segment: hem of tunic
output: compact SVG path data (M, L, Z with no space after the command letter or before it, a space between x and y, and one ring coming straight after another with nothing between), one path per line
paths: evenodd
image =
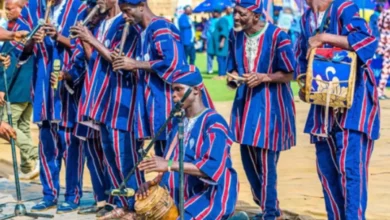
M257 146L250 144L242 143L238 141L234 141L234 142L239 144L241 145L245 145L258 148L269 150L276 152L284 151L289 150L293 147L297 146L296 145L296 143L293 145L288 146L283 148L279 150L278 149L276 150L272 149L272 147L270 148L271 147Z

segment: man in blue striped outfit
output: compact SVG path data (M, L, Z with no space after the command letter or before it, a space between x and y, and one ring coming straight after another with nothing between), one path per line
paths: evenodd
M203 96L205 95L202 81L202 77L199 71L195 66L189 65L185 65L176 72L173 79L173 97L175 102L180 101L189 87L193 90L184 102L182 107L185 111L184 124L184 147L185 151L184 164L185 181L184 190L184 208L185 213L181 213L186 220L195 219L228 219L234 212L238 197L238 177L236 172L233 168L230 152L230 148L233 143L227 124L221 115L214 110L205 106ZM158 156L143 160L138 168L147 172L161 172L161 176L158 176L154 181L143 184L136 196L141 199L146 197L146 192L151 185L158 183L169 190L170 195L178 206L180 200L179 193L180 189L179 176L179 162L178 127L179 119L173 118L173 129L168 138L169 148L164 153L164 158Z
M295 110L293 96L290 85L292 79L295 62L291 42L287 34L272 24L261 21L263 10L261 0L242 0L237 2L234 13L235 25L235 31L230 34L230 49L228 61L228 72L244 78L244 83L238 87L232 109L230 127L235 141L241 144L241 155L244 168L252 189L253 199L261 208L264 213L257 215L262 219L282 219L277 196L277 164L281 151L290 149L296 142L295 117Z
M74 211L78 209L82 192L81 186L82 180L82 166L83 162L81 142L72 134L75 121L75 102L72 95L67 91L63 82L57 82L56 77L52 77L53 68L53 64L56 59L60 62L60 68L67 66L71 57L67 50L70 49L69 28L76 23L77 15L80 11L87 7L78 0L56 0L54 3L48 16L50 22L43 27L34 37L31 43L24 46L18 45L16 49L23 53L21 57L22 62L27 57L31 55L35 56L37 60L32 79L33 122L38 124L40 132L39 141L40 177L43 187L43 200L36 205L32 207L32 212L41 211L56 207L60 190L59 177L63 158L65 159L66 167L66 183L65 202L58 207L57 212L60 213ZM13 30L26 30L30 31L37 25L40 18L43 18L47 9L46 1L32 0L28 4L22 11L20 16Z
M74 27L73 29L79 38L90 45L94 49L90 59L88 73L84 82L85 92L82 96L79 108L79 119L83 120L87 119L99 123L98 128L100 132L105 159L108 167L108 172L111 183L111 188L118 188L121 183L138 160L139 156L138 150L143 146L143 142L136 140L133 130L133 118L136 95L136 77L132 74L120 71L113 71L111 63L114 56L113 50L120 45L121 36L125 27L125 22L120 11L116 0L108 1L97 1L97 4L106 9L106 14L105 19L101 22L94 35L86 33L88 30L84 27ZM114 197L116 208L100 217L102 219L120 218L128 215L132 215L134 210L134 198ZM136 47L140 29L136 26L130 26L124 48L124 52L126 56L133 57ZM128 186L136 190L143 181L143 174L137 171L128 182Z
M138 46L135 59L128 58L118 59L114 61L113 65L115 70L122 69L130 71L138 70L137 95L137 102L135 108L135 126L134 130L138 139L154 137L159 129L167 119L173 107L171 83L173 74L176 69L182 65L187 63L185 57L184 48L180 39L180 34L177 28L170 22L164 18L155 16L149 7L146 0L120 0L120 6L126 20L139 25L143 30L138 41ZM158 138L155 147L156 155L162 155L164 151L169 130L172 128L171 122Z
M311 105L304 132L310 134L311 142L315 144L317 160L317 172L323 188L328 219L365 219L365 214L367 203L368 167L375 140L379 138L380 125L379 118L380 111L374 73L370 67L371 61L377 47L377 41L364 19L359 16L359 8L351 1L338 0L332 1L308 0L309 9L303 15L301 21L301 34L297 43L296 53L298 62L296 74L306 73L308 64L307 55L312 48L331 48L335 47L353 51L358 55L358 65L356 74L355 91L352 105L350 109L329 109L329 121L325 123L325 106ZM322 23L327 24L322 33L318 33ZM323 138L318 135L327 133L329 137Z

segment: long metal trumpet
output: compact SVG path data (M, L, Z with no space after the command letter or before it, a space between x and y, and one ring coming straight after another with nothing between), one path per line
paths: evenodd
M79 23L83 26L87 25L92 18L96 15L97 12L98 14L100 7L100 5L96 5L90 12L84 20ZM73 32L72 34L71 32L70 37L72 39L76 37Z

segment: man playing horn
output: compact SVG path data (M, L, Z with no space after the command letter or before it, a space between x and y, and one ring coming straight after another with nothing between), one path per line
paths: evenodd
M97 3L103 11L105 17L96 30L94 34L90 34L87 27L79 26L73 27L72 30L80 40L88 44L94 49L90 57L88 70L84 84L84 90L80 100L79 109L79 118L80 122L100 131L104 155L107 162L109 176L111 183L111 188L118 188L119 186L138 160L139 156L138 150L143 146L143 140L136 140L133 130L133 123L136 95L136 89L137 77L131 73L125 71L121 69L117 70L113 69L112 63L116 57L134 57L134 52L136 48L139 34L139 28L135 26L131 26L126 30L125 20L120 11L117 0L98 0ZM96 215L101 219L124 218L131 218L134 213L134 197L126 198L122 196L118 196L114 198L116 207L109 212L102 211ZM139 185L144 181L143 174L137 170L127 183L127 186L137 190ZM122 33L128 33L124 45L123 51L125 56L121 56L113 51L117 46L121 44Z

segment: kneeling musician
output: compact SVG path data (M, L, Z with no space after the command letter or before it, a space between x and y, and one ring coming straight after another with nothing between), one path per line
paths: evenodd
M189 65L178 70L174 76L173 87L173 98L176 103L183 97L187 89L191 87L192 91L181 107L185 110L184 123L184 207L185 208L184 219L227 219L234 213L238 192L238 180L236 171L232 168L232 162L230 154L230 148L233 142L227 124L221 115L214 110L204 106L202 99L202 89L204 89L200 72L196 67ZM156 156L145 160L138 166L141 171L150 172L159 172L159 175L152 181L144 183L139 189L136 195L136 201L135 208L138 216L143 202L151 197L158 199L154 194L158 193L158 189L164 187L168 189L170 197L174 200L175 204L179 205L179 161L178 120L173 120L172 130L169 136L167 148L164 154L164 158ZM170 219L178 217L178 213L172 210L166 212L174 215L167 216L161 219ZM154 206L150 206L149 210L161 211L161 208ZM161 201L150 201L150 203L157 203Z

